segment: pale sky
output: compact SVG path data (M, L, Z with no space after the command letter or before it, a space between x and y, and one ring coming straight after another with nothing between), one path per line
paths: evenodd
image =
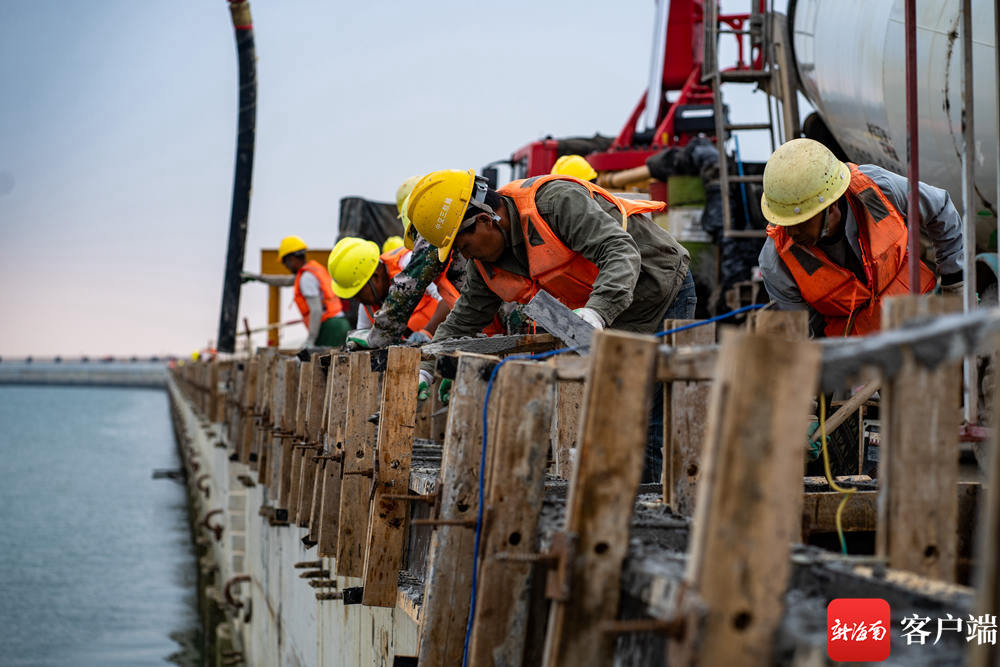
M89 3L49 0L2 0L0 8L0 350L2 356L186 354L216 337L231 204L236 122L237 68L233 31L225 0L176 0L166 3L108 0ZM245 267L257 271L261 247L276 247L283 235L298 234L314 247L333 245L340 198L353 195L392 202L397 185L408 176L442 168L479 168L542 136L617 135L647 83L654 7L651 0L476 3L436 1L417 3L258 0L252 4L258 60L257 140ZM244 285L240 311L254 327L266 323L266 288ZM298 317L287 291L283 296L282 320ZM765 159L765 152L744 148L745 157Z

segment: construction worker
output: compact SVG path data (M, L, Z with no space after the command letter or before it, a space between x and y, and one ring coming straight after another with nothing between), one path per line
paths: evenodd
M665 203L622 199L593 184L569 176L549 175L515 181L495 191L472 171L445 170L428 174L412 189L406 212L420 235L438 248L442 258L454 248L470 261L460 299L435 334L434 340L473 335L489 323L503 302L527 303L541 288L549 292L597 329L608 327L643 333L657 332L666 318L692 318L696 300L687 251L667 232L653 222L649 213L664 209ZM659 434L651 433L647 457L647 478L659 476ZM423 367L417 395L433 380L429 367Z
M386 344L397 343L406 338L416 341L428 341L444 315L437 312L442 296L434 283L428 283L414 306L399 314L399 318L406 317L402 322L392 322L392 327L381 326L377 332L372 324L378 320L378 312L386 301L400 276L412 262L413 252L403 247L381 254L378 245L371 241L352 237L346 237L339 240L329 255L328 268L332 281L332 291L342 299L357 299L363 306L358 315L357 329L348 334L349 347L366 348L382 346L373 344L373 333L394 336ZM405 277L400 282L403 290L408 291L413 279Z
M565 175L570 176L593 183L596 182L597 173L585 158L579 155L563 155L557 159L550 173L554 175Z
M279 260L293 276L279 276L242 273L243 281L254 280L277 287L294 286L294 300L302 316L302 321L309 332L303 347L337 347L344 344L349 324L344 316L341 302L331 289L331 279L326 269L317 262L306 258L307 245L298 235L282 238L278 252Z
M812 139L794 139L779 147L768 160L763 177L762 212L769 223L766 240L758 259L767 292L780 309L810 311L810 328L815 336L862 335L880 330L881 302L885 296L910 293L906 222L908 179L876 166L840 162L828 148ZM961 294L964 285L962 268L963 242L961 220L947 192L920 182L919 187L921 228L933 242L942 293ZM920 261L920 293L930 292L938 282L934 272Z

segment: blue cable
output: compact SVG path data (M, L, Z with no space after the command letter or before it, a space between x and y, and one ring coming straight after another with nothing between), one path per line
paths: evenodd
M670 334L694 328L725 319L749 311L765 308L769 304L753 304L704 320L699 321L655 334L658 337L663 337Z
M476 518L472 576L469 613L464 641L462 666L467 667L469 649L478 589L478 558L480 547L485 499L485 475L488 423L488 408L494 382L501 367L509 361L522 360L541 360L562 354L579 351L582 347L570 347L533 354L522 354L509 356L501 360L494 366L487 383L482 412L482 440L478 487L478 505ZM655 334L659 337L711 323L734 316L741 313L766 307L766 304L752 304L724 314Z

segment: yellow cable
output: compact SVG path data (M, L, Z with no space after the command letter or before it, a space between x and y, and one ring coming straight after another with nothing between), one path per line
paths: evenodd
M855 488L845 488L837 485L831 473L828 449L827 445L825 400L825 396L820 393L820 424L822 447L822 451L826 478L828 483L833 490L844 495L838 507L835 517L835 523L839 540L841 545L842 553L847 554L846 542L842 526L842 513L843 509L851 495L858 490Z

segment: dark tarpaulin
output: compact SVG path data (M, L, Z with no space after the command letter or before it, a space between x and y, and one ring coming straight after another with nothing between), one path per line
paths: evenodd
M401 222L397 216L397 210L394 203L383 203L370 201L360 197L345 197L340 200L339 234L338 240L347 237L357 237L376 242L380 247L389 236L402 236L403 231ZM347 316L352 328L356 326L359 303L353 299L345 300Z
M397 211L394 203L383 203L370 201L359 197L345 197L340 200L339 234L338 239L346 237L357 237L373 241L381 247L382 243L390 236L402 236L403 231L401 223L397 216Z
M559 156L575 154L585 156L594 152L602 152L607 150L610 146L614 138L596 134L592 137L574 137L557 139L558 143L557 152Z

